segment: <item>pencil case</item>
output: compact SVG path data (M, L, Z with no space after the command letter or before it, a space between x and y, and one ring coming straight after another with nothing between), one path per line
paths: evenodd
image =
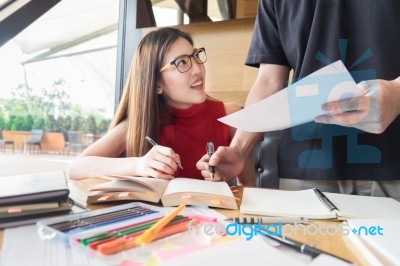
M117 228L123 227L133 223L138 223L145 221L162 217L164 214L159 210L160 208L142 203L135 202L107 208L68 215L39 220L36 224L38 234L41 239L45 240L58 239L69 243L76 235L91 235Z

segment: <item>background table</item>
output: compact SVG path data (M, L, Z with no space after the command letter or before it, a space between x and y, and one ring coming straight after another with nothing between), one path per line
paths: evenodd
M23 135L24 137L24 141L22 145L23 145L22 148L22 152L25 154L29 154L29 152L27 152L26 147L27 149L27 144L26 144L28 140L28 138L26 138L32 134L29 132L20 132L16 131L18 132L13 132L13 134L18 135Z

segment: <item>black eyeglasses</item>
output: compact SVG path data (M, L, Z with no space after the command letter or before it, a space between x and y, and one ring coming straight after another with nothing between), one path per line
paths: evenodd
M170 66L174 65L181 74L190 70L192 66L192 62L191 58L193 57L193 59L197 62L195 63L201 64L205 63L207 59L207 54L206 56L205 48L199 48L194 51L192 55L183 55L178 57L172 61L161 68L160 72L164 71L166 69Z

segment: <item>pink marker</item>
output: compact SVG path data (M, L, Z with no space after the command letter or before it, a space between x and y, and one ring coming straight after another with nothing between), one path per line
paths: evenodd
M210 223L217 222L217 218L213 217L200 215L196 214L189 214L185 215L185 216L191 219L195 219L203 222L208 222Z

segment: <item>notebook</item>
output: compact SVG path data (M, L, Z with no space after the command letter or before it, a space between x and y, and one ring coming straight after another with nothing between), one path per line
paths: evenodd
M0 206L11 205L30 204L38 202L65 200L68 198L69 190L67 184L65 172L61 171L54 172L45 172L11 176L0 177Z
M14 213L9 213L9 215L3 215L0 220L0 228L4 228L13 227L31 224L35 223L41 219L52 217L63 215L73 212L81 212L82 210L78 208L74 208L73 204L67 200L68 201L59 202L58 207L54 208L48 208L32 210L28 210Z
M400 218L400 203L392 198L364 196L343 194L322 192L317 189L312 189L296 191L277 190L256 188L245 188L243 194L242 202L240 208L240 213L273 216L300 217L305 217L311 219L332 219L345 220L349 218L380 218L385 219L396 218Z
M33 223L42 218L59 215L71 211L72 205L68 200L69 190L67 185L66 174L62 171L56 171L54 172L45 172L21 175L0 177L0 228L4 228L29 224Z
M57 209L60 205L58 201L48 201L50 202L45 202L29 204L17 205L0 206L0 218L14 217L27 215L39 212L39 213L45 211Z
M86 203L97 203L121 200L137 200L157 203L161 200L163 206L176 206L180 204L191 205L202 205L220 208L231 209L238 209L236 200L229 186L226 182L215 182L186 178L175 178L171 180L158 179L149 177L117 176L107 177L112 179L111 181L95 185L89 188Z

